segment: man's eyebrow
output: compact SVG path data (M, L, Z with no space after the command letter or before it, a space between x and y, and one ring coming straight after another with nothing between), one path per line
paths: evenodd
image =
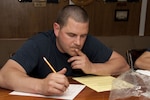
M68 36L69 34L72 35L78 35L78 34L71 32L67 32ZM83 33L85 34L81 34L80 36L87 36L87 33Z
M67 32L67 34L78 35L75 33L71 32Z

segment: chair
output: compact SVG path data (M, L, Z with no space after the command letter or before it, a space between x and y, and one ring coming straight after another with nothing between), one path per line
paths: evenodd
M15 52L11 53L10 52L9 58L11 58L14 54L15 56Z
M135 67L134 64L137 58L148 49L129 49L128 51L127 49L126 55L128 64L130 65L131 69L135 70L139 69Z

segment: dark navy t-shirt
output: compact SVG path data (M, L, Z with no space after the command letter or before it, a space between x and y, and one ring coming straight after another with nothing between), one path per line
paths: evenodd
M146 50L150 52L150 48L149 48Z
M56 44L56 39L55 35L53 31L49 31L47 32L43 32L36 35L26 41L23 45L15 54L11 59L12 59L19 63L24 68L28 75L33 76L31 77L43 78L47 76L48 74L52 72L48 65L47 65L43 59L43 57L46 57L48 61L49 61L56 71L58 71L65 67L67 68L67 73L64 75L69 76L79 76L86 75L80 70L74 70L71 68L71 64L66 61L71 57L68 54L64 53L62 53L57 49ZM109 60L110 57L112 53L112 50L103 44L98 40L94 37L90 35L88 35L84 45L82 49L82 52L87 55L87 56L91 62L96 63L103 63Z

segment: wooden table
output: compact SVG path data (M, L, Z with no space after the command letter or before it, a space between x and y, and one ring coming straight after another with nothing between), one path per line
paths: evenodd
M75 98L74 100L109 100L109 97L110 91L104 92L97 92L87 87L85 87ZM33 97L21 96L9 95L9 93L13 91L9 90L8 90L0 88L0 100L47 100L47 98ZM139 99L134 97L130 97L132 98L122 99L123 100L141 100ZM70 78L69 79L70 83L80 84L76 81L74 80L73 80ZM48 100L56 100L58 99L54 99L48 98ZM148 100L147 98L146 100Z

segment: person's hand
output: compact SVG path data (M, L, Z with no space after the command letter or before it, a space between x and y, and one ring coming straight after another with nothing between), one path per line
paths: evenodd
M50 73L44 80L43 78L42 91L43 93L41 94L48 95L61 95L65 92L69 85L68 79L67 78L64 74L66 73L66 68L63 68L63 69L56 73Z
M77 54L77 56L74 56L68 59L68 62L71 63L72 68L75 69L81 69L84 73L89 74L90 74L92 66L92 64L89 60L87 56L81 51L77 49L75 49L75 51Z

